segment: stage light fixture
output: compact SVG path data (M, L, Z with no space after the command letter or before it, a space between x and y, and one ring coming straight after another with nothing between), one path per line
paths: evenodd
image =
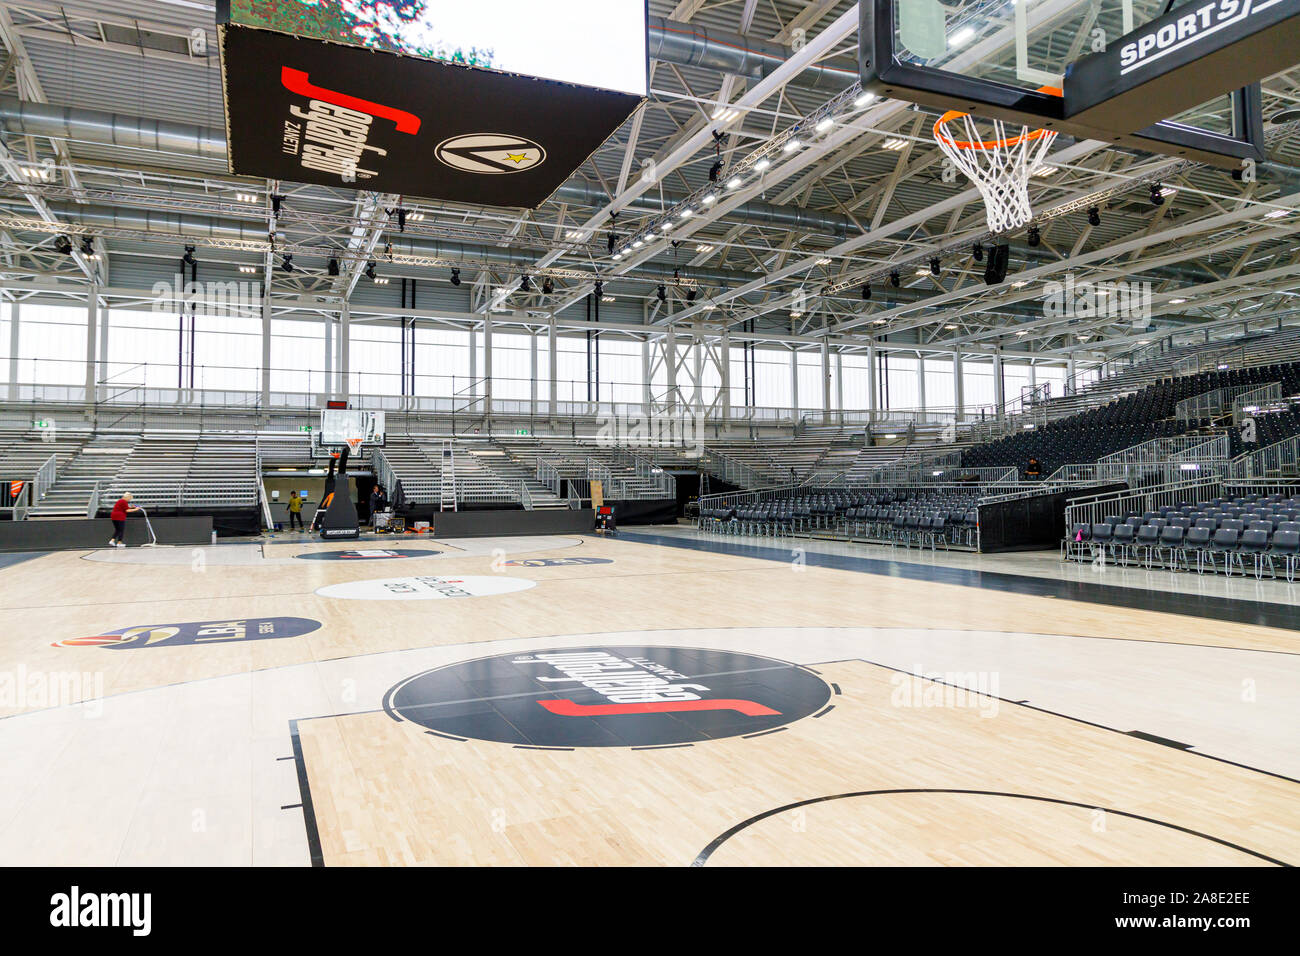
M327 274L331 277L336 277L340 275L341 270L339 260L336 258L331 258L327 264Z
M658 299L661 303L666 303L667 299L665 284L658 285L656 294Z
M941 273L941 265L939 257L933 257L930 261L929 270L931 275L936 278L940 277Z
M553 280L549 277L544 277L542 285L542 294L549 295L554 292L554 285Z
M899 271L897 269L890 271L889 278L891 286L895 288L899 288L901 283L901 279Z
M81 252L84 257L90 260L98 260L99 256L95 251L93 237L89 236L83 236L81 243Z
M364 272L365 277L375 281L377 275L375 263L372 261L367 263Z
M708 178L711 183L715 183L719 180L723 167L722 161L718 158L711 166L709 170Z
M982 244L977 242L973 246L972 251L972 255L975 262L979 263L984 261L984 248Z
M519 287L519 291L525 293L529 293L532 291L531 280L529 276L526 274L521 277Z
M293 254L285 254L282 258L280 267L283 272L291 272L294 270L293 261Z
M1162 188L1160 184L1152 184L1149 188L1149 196L1151 204L1156 207L1163 205L1165 199Z
M1041 241L1041 234L1038 225L1030 225L1027 231L1027 242L1030 247L1038 247Z
M1088 209L1087 214L1087 219L1090 226L1096 227L1101 225L1101 217L1098 207L1094 206Z
M459 268L452 268L450 281L452 285L457 287L461 285L461 277Z
M869 301L872 297L872 291L869 283L864 283L861 289L861 296L864 301Z

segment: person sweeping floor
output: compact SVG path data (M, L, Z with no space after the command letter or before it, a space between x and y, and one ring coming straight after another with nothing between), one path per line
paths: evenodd
M114 529L114 533L109 543L109 547L124 547L126 521L129 514L138 513L140 509L132 505L133 495L125 492L120 499L115 503L110 514Z

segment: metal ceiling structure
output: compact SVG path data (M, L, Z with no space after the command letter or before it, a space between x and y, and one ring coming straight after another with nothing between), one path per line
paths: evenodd
M1300 319L1300 122L1267 125L1270 159L1252 183L1179 160L1060 139L1050 161L1054 171L1032 183L1040 242L1013 235L1009 281L987 287L972 247L989 241L982 199L967 180L944 178L928 115L906 103L864 97L856 84L857 5L845 0L651 0L651 99L539 210L510 210L236 177L226 173L223 101L211 0L0 0L0 287L8 297L129 298L173 276L186 245L194 245L204 280L263 279L278 314L350 312L376 322L403 315L398 279L419 281L421 314L471 326L493 312L493 324L617 330L640 335L676 332L814 347L828 339L833 347L1101 360L1181 329L1226 335ZM1154 324L1050 316L1043 309L1044 283L1078 280L1153 282ZM1264 81L1265 117L1300 106L1300 66ZM593 324L585 305L600 280L603 306ZM54 249L59 234L74 238L71 255ZM725 165L718 184L708 178L715 156ZM1159 207L1149 201L1152 184L1167 196ZM371 261L387 284L364 277ZM452 267L463 270L463 285L449 283ZM392 212L407 209L404 232Z

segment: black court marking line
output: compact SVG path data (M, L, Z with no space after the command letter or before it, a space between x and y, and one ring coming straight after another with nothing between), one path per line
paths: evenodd
M290 732L300 792L305 830L312 867L324 867L323 853L303 752L299 735L297 720L289 720Z
M1300 631L1300 618L1293 606L1264 602L1053 579L853 556L805 552L805 565L866 573L896 578L960 586L1038 597L1046 597L1130 609ZM790 563L790 552L785 549L630 532L626 539L641 543Z
M863 658L834 662L839 663L865 663L880 668L956 689L990 700L1021 706L1025 709L1068 720L1098 729L1159 743L1165 738L1152 738L1099 723L1069 714L1034 705L1027 701L1015 701L922 674L917 674L906 669ZM1181 752L1300 785L1300 780L1275 771L1268 770L1192 749L1183 749Z
M304 806L300 803L298 804L293 804L281 806L280 810L300 809Z
M775 728L748 735L742 735L741 739L752 739L777 733L787 730L790 725Z
M1193 745L1176 741L1156 735L1134 730L1126 733L1133 737L1181 751L1191 751Z
M836 708L834 704L830 704L821 711L811 716L815 719L823 716Z
M993 791L933 788L907 788L897 789L858 791L819 797L793 803L756 815L730 828L705 847L690 865L702 868L708 861L710 856L728 840L749 827L765 819L799 808L840 799L888 795L934 794L991 796L1034 801L1073 807L1091 811L1100 810L1105 813L1153 824L1207 840L1281 867L1292 867L1293 865L1218 837L1175 824L1125 811L1039 795Z
M688 742L686 743L635 746L629 748L634 751L645 751L671 749L689 748L695 746L695 743Z
M835 695L842 695L842 691L837 683L832 683L831 685Z
M468 738L460 737L444 733L431 730L426 730L425 733L429 735L460 742L468 742Z
M573 751L577 748L568 747L542 746L538 745L512 745L513 749L537 750L542 751L563 751L568 752Z

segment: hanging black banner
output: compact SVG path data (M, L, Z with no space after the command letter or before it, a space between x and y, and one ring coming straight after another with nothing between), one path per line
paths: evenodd
M543 203L638 107L643 99L634 95L420 59L226 24L220 27L230 171L235 174L388 192L471 204L534 208Z

